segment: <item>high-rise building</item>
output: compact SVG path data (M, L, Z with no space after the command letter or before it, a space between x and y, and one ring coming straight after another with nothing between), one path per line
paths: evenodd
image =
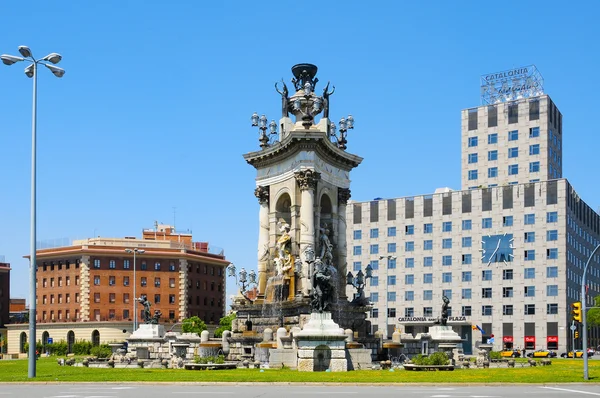
M548 95L543 94L541 86L523 75L521 86L513 74L504 72L488 76L511 77L491 89L495 94L492 103L462 111L462 190L440 189L430 195L352 203L348 208L348 267L356 271L370 265L375 276L368 281L366 291L374 305L370 317L374 330L384 330L384 336L390 336L395 329L414 334L423 332L439 318L443 295L450 298L449 323L464 340L463 349L468 355L481 342L493 342L495 350L515 348L565 350L572 345L570 304L580 300L581 280L584 266L593 250L600 242L600 216L581 200L569 182L562 177L562 116ZM600 256L596 255L587 274L587 303L600 293ZM596 346L599 341L598 330L591 330L589 345ZM507 93L507 97L498 97L497 92ZM575 340L575 347L581 347L581 340ZM535 85L536 90L524 90Z

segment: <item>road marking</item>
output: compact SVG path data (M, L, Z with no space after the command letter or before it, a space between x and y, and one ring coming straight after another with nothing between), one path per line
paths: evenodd
M542 388L555 390L564 391L575 393L578 393L591 395L600 396L600 393L591 392L578 390L568 389L564 388L550 387L539 387Z

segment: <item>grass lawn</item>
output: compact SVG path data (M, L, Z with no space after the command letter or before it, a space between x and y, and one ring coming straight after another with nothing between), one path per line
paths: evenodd
M36 379L28 379L28 360L0 360L0 382L21 382L26 381L51 382L218 382L245 383L249 382L322 383L368 383L372 384L383 383L556 383L583 382L583 361L579 359L552 359L552 366L522 367L518 361L515 368L469 369L459 369L452 371L410 371L400 370L392 371L386 370L374 371L368 370L344 372L302 372L286 369L280 370L266 369L262 372L257 369L213 370L196 371L168 369L152 369L94 368L66 366L59 366L55 358L40 358L37 362ZM590 382L600 382L600 361L590 360L589 365Z

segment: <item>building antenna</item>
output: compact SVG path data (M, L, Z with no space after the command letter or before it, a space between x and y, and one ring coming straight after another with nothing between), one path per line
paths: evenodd
M176 207L173 207L173 230L176 231Z
M155 219L154 225L155 229L154 227L154 240L158 239L157 238L158 221L156 220Z

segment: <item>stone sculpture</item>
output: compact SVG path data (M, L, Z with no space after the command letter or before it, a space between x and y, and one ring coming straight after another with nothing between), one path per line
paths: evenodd
M441 325L445 326L447 324L448 314L448 309L450 300L447 296L443 296L442 300L443 300L441 315Z

